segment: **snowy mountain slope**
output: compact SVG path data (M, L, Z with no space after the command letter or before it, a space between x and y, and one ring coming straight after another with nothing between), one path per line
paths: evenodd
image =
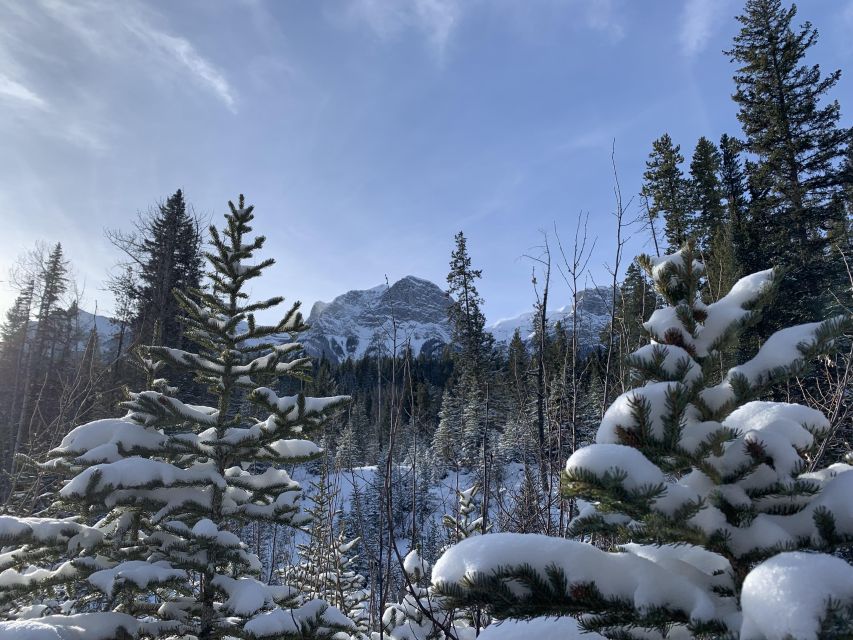
M78 308L76 322L72 324L76 337L76 348L81 351L86 347L93 329L97 331L98 343L101 352L106 357L114 354L117 345L120 328L118 324L109 317L93 313Z
M78 311L77 319L79 330L87 334L95 327L100 337L102 339L111 337L118 332L119 328L117 324L115 324L111 318L91 313L82 309Z
M600 333L606 327L610 317L610 287L605 287L583 289L578 294L578 332L581 352L600 343ZM519 330L521 337L527 342L533 338L534 313L532 310L518 316L499 320L487 326L498 344L509 344L515 331ZM572 310L570 304L566 306L552 310L547 316L550 327L560 321L566 329L572 326Z
M393 330L396 322L396 343L398 353L405 344L410 345L414 353L438 354L442 346L450 341L450 326L446 314L451 300L439 287L430 281L408 275L390 286L382 285L366 290L353 290L337 297L332 302L315 302L307 319L310 329L299 337L309 354L316 356L323 356L335 362L340 362L349 358L358 359L371 352L379 351L387 354L393 351L395 340Z
M391 353L395 342L393 331L395 319L397 352L409 345L415 354L439 355L443 346L449 343L452 332L446 311L452 300L436 283L413 276L407 276L388 286L384 284L369 289L348 291L329 302L315 302L306 321L311 328L299 337L309 355L340 363L348 358L359 359L372 352ZM609 288L601 287L597 289L585 289L579 293L578 319L581 350L585 351L600 343L599 335L609 320ZM508 344L517 328L527 342L533 337L534 312L530 311L514 317L500 320L487 326L499 346ZM109 318L80 310L79 327L86 337L93 326L97 326L102 352L112 352L119 327ZM567 327L571 327L571 308L567 306L551 311L548 322L553 326L559 320ZM283 342L290 339L282 335Z

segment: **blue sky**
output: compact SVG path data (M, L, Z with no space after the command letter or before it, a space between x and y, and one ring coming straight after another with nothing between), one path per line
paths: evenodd
M142 2L135 0L14 0L0 4L0 165L0 280L20 253L38 241L62 241L85 290L85 306L109 312L112 302L102 288L105 274L119 257L103 236L104 227L127 228L135 212L181 188L199 213L219 218L228 199L243 191L257 207L257 229L268 236L267 252L279 261L255 293L281 295L307 303L412 274L444 284L454 232L465 231L475 265L484 270L481 289L490 321L523 312L532 305L531 262L523 257L541 243L541 230L557 230L569 241L579 213L589 212L589 232L599 238L590 267L593 279L604 282L614 249L612 142L625 200L639 191L643 165L653 139L668 130L688 158L698 137L739 132L731 96L733 68L721 51L729 46L740 4L733 0L277 0ZM846 71L834 93L849 127L853 108L853 0L805 0L798 17L811 20L822 34L810 61ZM648 248L638 233L627 246L629 256ZM7 308L14 294L1 283L0 310ZM565 287L556 283L555 305L567 304Z

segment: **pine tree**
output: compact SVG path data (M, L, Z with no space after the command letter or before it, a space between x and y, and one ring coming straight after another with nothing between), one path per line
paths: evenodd
M141 252L144 262L139 274L140 284L137 293L137 308L133 326L135 338L142 343L156 343L155 326L160 331L160 339L165 346L182 347L185 343L180 319L181 311L177 299L171 294L174 289L189 290L198 288L201 276L201 234L198 228L198 223L188 211L182 191L178 190L163 203L157 207L148 224L147 234L141 240Z
M447 277L448 293L453 299L448 311L452 329L452 344L456 347L455 362L460 369L478 373L483 371L490 354L494 339L485 329L485 317L481 310L483 300L476 289L476 281L482 277L482 270L474 269L467 247L467 240L461 231L455 235L455 248L451 255L450 270Z
M494 338L485 328L485 317L481 309L483 301L477 290L476 283L482 276L481 270L474 269L467 247L467 238L460 232L455 235L455 247L451 255L450 270L447 277L448 291L451 301L448 311L452 334L454 377L450 385L457 396L461 405L462 428L461 433L462 463L471 468L489 458L494 439L487 431L484 402L486 395L487 373L490 367ZM485 476L487 472L485 468L481 468L481 473Z
M458 472L461 467L464 458L461 446L463 434L463 407L460 399L452 388L445 388L439 413L439 423L433 437L432 446L433 454L441 466L445 469L449 467Z
M331 483L328 466L324 464L318 482L311 482L310 505L306 510L311 519L309 526L304 530L308 537L307 542L298 545L300 563L286 571L287 581L298 588L307 599L321 599L336 608L351 620L357 630L356 640L366 637L369 617L367 604L370 598L365 577L354 568L359 558L350 552L360 541L359 537L348 540L342 527L335 534L335 521L340 519L341 511L337 508L339 493Z
M842 191L839 193L833 208L835 212L827 236L832 262L835 266L834 274L835 284L832 289L838 292L850 291L850 275L848 271L853 253L853 143L848 147L844 162L841 166Z
M308 526L304 529L308 537L307 542L297 546L300 562L288 570L286 576L288 583L294 585L309 599L322 599L328 601L332 584L331 576L333 565L334 518L336 514L336 505L337 493L330 484L327 466L324 464L318 482L312 482L309 494L310 505L305 511L310 516Z
M656 311L646 324L652 341L631 355L635 387L618 397L603 416L594 444L578 450L567 460L563 489L567 496L581 500L581 513L571 524L569 535L615 541L617 551L603 551L589 543L542 536L499 533L461 542L444 554L433 569L432 582L449 606L485 606L498 618L568 616L552 623L567 634L577 625L610 638L846 638L853 623L853 567L830 553L853 545L853 519L848 498L853 487L853 466L839 463L808 473L808 460L830 428L823 413L801 405L760 400L789 377L802 374L816 357L832 350L840 335L853 327L849 315L783 329L772 335L751 360L730 369L721 383L708 382L704 373L718 350L754 322L778 289L779 272L768 270L744 277L721 300L706 306L700 292L703 267L691 247L662 258L642 258L667 306Z
M680 166L684 161L679 145L675 145L669 135L665 133L653 143L652 150L646 163L646 170L641 194L649 204L649 214L653 220L662 215L665 222L665 235L670 247L680 247L690 236L692 223L689 208L689 189Z
M348 540L343 529L337 536L334 550L332 570L330 574L331 583L329 603L336 607L353 622L356 628L356 632L353 636L355 640L366 638L369 630L369 610L370 592L367 586L367 579L355 568L359 556L351 552L361 541L360 536Z
M478 463L482 463L483 448L484 444L490 449L495 445L487 439L489 435L486 431L488 427L487 421L485 395L481 390L474 375L466 371L459 381L458 387L464 390L463 404L461 413L462 425L461 440L455 442L454 446L461 449L463 464L467 467L473 469L478 467Z
M41 266L37 285L38 308L35 319L35 326L22 373L21 401L19 415L13 416L16 430L12 454L22 452L27 445L36 439L35 431L38 427L34 422L36 411L36 398L39 386L43 383L52 370L55 345L54 338L58 332L59 308L60 301L68 286L68 263L64 256L61 243L57 243L48 255Z
M483 518L478 516L479 506L474 500L480 488L476 485L466 489L457 491L458 506L457 513L453 515L445 514L442 519L442 523L450 540L456 543L473 536L483 534Z
M5 471L10 468L12 452L15 448L15 437L18 431L13 427L18 413L30 326L35 284L31 279L23 288L8 311L5 320L0 328L0 378L3 382L0 386L0 425L2 425L2 459L0 465Z
M726 217L726 213L723 203L723 190L719 177L722 166L722 160L720 152L716 145L705 137L701 137L696 145L690 166L690 190L693 208L696 213L693 234L700 248L709 251L713 238L718 232Z
M720 152L720 182L725 200L726 214L731 229L736 264L748 270L754 266L752 261L755 257L753 244L760 239L748 234L747 218L748 204L746 196L746 181L740 157L741 151L741 145L738 140L724 133L720 140L719 148Z
M360 452L360 442L357 437L356 430L351 419L341 432L336 442L335 459L335 468L341 470L351 470L360 465L363 457Z
M716 301L730 290L740 273L736 244L742 237L738 234L743 232L744 198L743 176L739 164L737 143L723 133L720 149L704 137L698 142L691 166L691 173L697 218L697 241L701 249L707 273L706 303Z
M542 488L538 483L537 476L532 470L530 465L525 464L522 471L521 484L513 500L508 516L502 530L511 532L524 533L539 533L545 530L545 518L546 512L541 503Z
M389 604L382 616L383 635L391 640L444 640L450 637L460 640L474 640L477 630L473 627L461 616L445 607L441 598L436 595L430 587L424 586L430 567L421 557L417 550L411 550L404 560L404 568L407 578L407 587L401 602ZM379 640L380 633L372 633L372 640Z
M302 393L279 397L271 388L258 386L257 379L306 378L311 360L300 356L301 344L269 339L283 332L295 337L305 328L297 301L276 325L258 325L254 313L279 305L281 297L250 303L245 286L274 262L270 259L249 262L264 243L263 236L249 237L254 212L240 197L237 207L230 203L223 234L211 227L212 249L207 255L212 286L204 291L175 292L184 310L187 334L199 347L195 353L162 346L147 346L144 353L151 388L130 395L125 418L94 421L77 427L66 436L43 468L70 478L58 492L57 517L75 514L75 518L3 518L0 527L2 543L18 549L4 555L0 610L7 619L36 615L38 624L62 637L72 626L83 638L194 637L203 640L231 637L328 638L353 626L344 616L321 601L300 602L294 587L269 585L257 579L261 562L234 533L253 523L268 522L286 527L303 525L306 519L299 506L300 487L282 467L317 457L321 450L306 438L349 398L306 398ZM175 396L178 390L157 376L166 363L194 373L218 401L215 407L184 404ZM244 395L269 416L264 421L242 415L237 410ZM20 628L19 621L0 622L0 636Z
M749 173L755 190L750 213L750 234L760 239L765 249L761 257L790 271L782 284L781 303L768 320L773 327L818 317L825 312L829 301L834 258L829 251L826 225L833 217L833 200L840 187L841 177L837 166L851 138L850 130L839 125L840 107L837 101L821 103L839 80L840 70L823 76L818 65L805 65L806 55L817 40L817 32L808 21L797 30L792 26L797 7L784 8L779 0L748 0L738 19L742 26L728 55L739 66L735 76L736 91L733 97L739 108L738 117L744 132L744 149L750 154Z
M615 319L617 325L615 333L618 341L612 348L618 349L618 357L619 387L624 389L628 376L625 360L631 351L638 347L645 334L642 324L648 320L655 308L657 301L652 284L635 261L630 264L626 270L624 279L620 285L616 308Z

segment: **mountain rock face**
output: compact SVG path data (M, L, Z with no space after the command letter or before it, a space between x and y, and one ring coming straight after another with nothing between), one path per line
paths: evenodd
M415 355L438 356L451 339L451 328L447 313L451 299L437 284L408 275L390 286L384 284L371 289L349 291L328 302L318 302L313 305L307 320L310 328L299 336L308 354L340 363L349 358L356 360L370 354L391 354L395 347L398 354L408 345ZM578 326L580 349L584 352L600 344L600 334L610 319L610 288L581 290L578 295ZM534 312L530 311L515 317L497 321L487 326L499 347L508 345L516 328L528 344L534 336ZM97 327L102 351L112 354L115 350L118 328L110 319L81 311L79 321L83 346L93 326ZM560 320L565 328L571 328L571 306L549 312L550 327ZM289 341L289 336L281 335L282 341Z
M370 353L392 354L395 344L398 353L408 344L414 354L437 355L450 340L450 326L447 316L447 309L451 301L445 292L432 282L408 275L390 286L382 285L366 290L354 290L339 296L329 303L319 302L314 304L307 320L310 329L299 336L308 354L324 357L338 363L350 358L358 359Z
M577 317L578 343L582 353L600 344L600 334L606 327L610 319L611 299L611 290L608 286L580 290L577 295ZM515 331L518 330L522 339L528 344L534 337L534 311L529 311L518 316L497 321L487 326L498 344L509 344ZM548 322L551 329L559 321L565 329L572 329L572 305L568 305L548 312Z

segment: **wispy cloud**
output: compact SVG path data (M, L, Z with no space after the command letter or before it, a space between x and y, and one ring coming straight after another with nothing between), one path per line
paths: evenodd
M0 102L11 116L5 125L13 135L25 129L32 135L53 137L92 151L104 151L110 147L109 141L121 128L119 120L112 115L122 95L111 91L115 81L134 80L137 86L165 82L216 101L232 112L237 112L236 94L224 72L200 51L189 39L170 28L164 16L138 0L124 0L120 3L102 0L31 0L25 3L0 4Z
M459 22L462 14L461 4L456 0L415 0L415 6L419 22L423 27L433 49L443 54L446 49L449 39Z
M39 95L24 85L1 73L0 74L0 97L10 99L19 105L40 110L46 110L48 106L47 102Z
M583 24L588 28L606 33L614 40L621 40L625 34L625 30L619 14L614 7L613 0L573 0L572 4L576 5L580 11Z
M350 0L344 12L344 20L350 24L365 25L378 37L385 40L392 39L409 30L420 32L427 40L432 51L439 57L443 57L451 37L462 17L464 3L460 0Z
M190 42L185 39L154 30L150 30L146 34L144 31L141 37L150 37L153 42L160 46L164 53L182 64L196 81L210 90L232 111L236 113L236 102L230 85L223 73L198 53Z
M693 56L703 51L706 47L717 29L722 25L732 12L733 7L732 0L686 0L680 20L679 42L684 55Z
M223 72L199 53L192 43L184 37L172 34L157 24L163 22L163 18L146 7L130 0L119 3L102 0L91 0L71 3L66 0L42 0L41 4L46 12L62 27L73 32L82 44L98 55L116 60L132 61L142 71L154 74L181 71L200 87L210 91L232 111L236 111L234 93Z
M417 32L423 37L439 60L443 61L456 33L467 15L478 9L489 9L505 16L507 21L513 21L521 17L531 17L535 14L556 12L573 21L578 27L601 32L614 41L622 40L625 31L620 13L615 6L615 0L547 0L544 4L549 11L539 12L543 5L525 0L348 0L343 11L333 14L334 18L351 26L365 26L382 40L393 40L408 32Z

